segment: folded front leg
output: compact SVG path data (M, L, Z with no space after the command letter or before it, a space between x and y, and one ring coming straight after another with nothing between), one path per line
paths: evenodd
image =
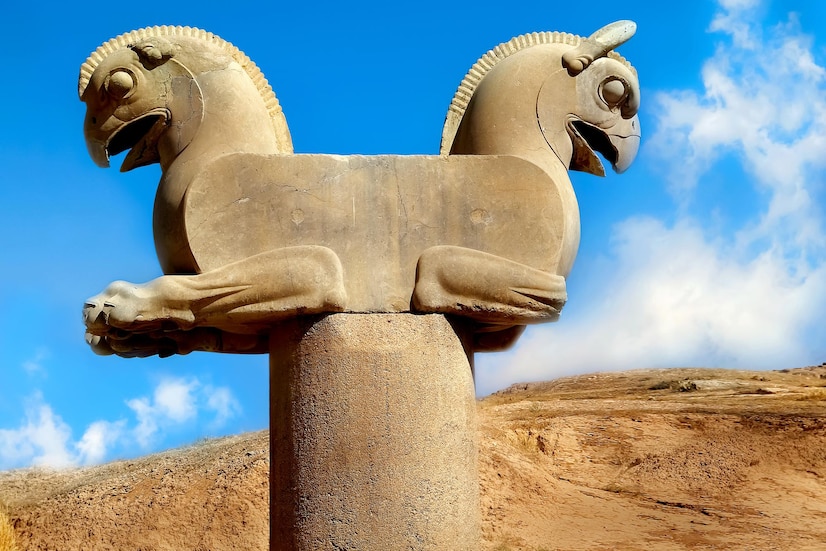
M233 333L252 334L263 331L274 322L296 315L343 311L346 300L341 264L334 251L322 246L301 246L268 251L202 274L192 275L165 275L143 285L115 282L102 293L88 300L83 309L88 334L123 340L125 336L170 331L188 331L196 328L209 327Z
M417 311L460 315L487 324L510 326L555 321L567 299L565 280L562 276L542 271L514 261L477 250L453 246L437 246L425 250L418 261L417 278L412 300L413 309Z

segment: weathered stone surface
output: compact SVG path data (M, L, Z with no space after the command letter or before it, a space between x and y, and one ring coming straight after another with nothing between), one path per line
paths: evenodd
M334 314L315 321L301 320L271 338L271 446L273 450L271 488L271 549L281 551L311 551L317 549L358 549L364 551L383 551L388 549L477 551L480 539L479 489L477 480L476 407L467 347L443 315L381 314Z
M488 264L501 271L504 259L555 275L560 266L560 250L550 247L565 232L562 199L547 174L531 163L516 157L480 156L369 156L296 155L285 157L236 154L212 162L190 186L183 207L189 247L200 271L206 273L265 251L312 245L327 247L341 260L346 297L344 312L409 312L416 279L416 266L422 254L435 245L446 245L489 253ZM565 302L564 281L558 276L557 300L559 308ZM490 286L492 282L480 281L477 286ZM474 285L472 277L466 279L468 288Z
M155 243L165 276L144 286L118 283L87 302L85 313L90 343L98 352L134 356L208 350L262 353L270 327L295 316L328 312L435 312L466 317L478 323L477 351L509 345L525 324L555 321L567 298L564 279L573 265L579 240L578 206L567 172L570 168L603 174L599 151L621 172L633 161L639 141L639 87L634 70L611 50L633 35L634 23L622 22L607 26L587 39L560 33L526 34L492 50L469 71L450 107L443 134L441 156L371 156L293 155L286 120L262 74L237 48L201 30L160 26L127 33L101 46L82 67L79 91L88 108L84 130L92 157L105 167L110 154L128 150L122 171L157 162L163 167L155 207Z

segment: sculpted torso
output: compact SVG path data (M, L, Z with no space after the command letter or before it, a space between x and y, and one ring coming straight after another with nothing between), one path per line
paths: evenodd
M557 251L548 251L544 244L563 236L562 202L545 173L532 164L516 157L478 156L380 156L376 157L311 155L281 157L235 154L214 161L191 184L180 210L188 248L199 274L270 250L315 245L331 249L341 262L347 299L344 310L355 312L410 312L418 260L425 251L440 243L491 254L556 275L561 260ZM515 178L521 183L504 194L497 191L510 186ZM175 258L188 256L176 251Z
M91 155L100 165L108 165L108 155L128 150L123 171L158 161L164 169L154 208L156 247L165 276L142 286L119 282L88 302L85 311L90 343L100 352L134 356L207 350L265 352L267 335L282 319L326 312L438 312L467 318L478 327L477 350L499 349L513 341L525 324L556 320L566 299L565 279L574 259L580 233L576 199L566 172L569 167L601 174L602 166L594 152L599 151L620 171L632 161L640 137L636 111L640 95L635 73L621 58L605 56L616 44L630 37L628 22L604 28L586 41L570 35L527 35L513 47L490 51L488 60L467 77L449 112L440 156L366 156L294 155L283 114L260 73L235 47L192 29L156 28L129 33L102 46L81 69L81 97L88 105L85 130Z

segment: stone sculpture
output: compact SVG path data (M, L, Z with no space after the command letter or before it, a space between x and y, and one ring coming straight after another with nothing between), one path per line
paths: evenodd
M235 352L267 352L264 336L277 322L298 315L332 312L435 312L463 316L479 322L475 350L496 349L511 342L525 324L556 320L566 299L565 284L579 241L578 207L566 169L604 173L595 151L599 151L621 172L632 162L639 142L637 78L632 68L611 50L633 34L633 24L620 21L585 40L561 32L523 35L493 49L472 68L450 106L439 156L376 156L294 155L287 125L277 100L259 70L237 48L211 34L190 28L158 27L127 33L101 46L82 66L78 92L88 108L84 128L90 153L99 166L108 166L109 155L128 150L121 171L159 162L163 172L156 199L154 221L156 248L165 276L141 286L117 282L85 305L88 340L97 352L133 356L180 354L196 349Z
M212 34L187 27L153 27L124 34L100 46L80 68L79 94L87 109L84 131L92 159L107 167L110 155L127 151L121 171L159 162L163 171L153 214L156 248L165 275L141 286L117 281L84 305L87 340L97 353L130 356L185 354L193 350L271 354L271 550L360 549L477 550L480 538L472 353L500 349L517 339L525 325L556 320L566 300L565 282L580 241L578 208L568 169L604 174L599 152L620 172L632 162L639 144L637 72L613 50L633 35L636 25L624 20L604 27L586 39L560 32L522 35L489 51L470 69L450 105L438 156L369 156L295 155L281 106L258 68L235 47Z

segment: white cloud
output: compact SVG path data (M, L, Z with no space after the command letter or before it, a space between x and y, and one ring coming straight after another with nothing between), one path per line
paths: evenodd
M196 421L200 411L212 412L214 417L208 426L216 430L241 411L241 407L229 388L204 386L197 379L168 378L161 381L154 390L151 397L139 397L127 400L126 405L134 412L135 422L131 427L125 418L117 421L98 420L89 424L78 441L73 440L71 427L46 403L40 393L35 394L27 401L25 417L19 428L0 429L0 470L29 466L44 466L56 468L101 463L115 450L129 451L135 441L144 450L162 439L165 433Z
M41 374L45 373L45 369L43 363L49 356L48 350L44 348L40 348L35 352L34 356L23 362L22 366L25 372L30 375Z
M765 207L754 219L742 227L738 237L742 247L751 247L755 242L766 241L783 256L821 256L825 249L822 202L815 199L823 193L826 140L826 70L817 64L812 53L812 39L802 33L795 17L773 28L765 36L758 46L750 48L729 44L719 46L715 56L706 62L702 70L703 94L687 91L655 94L655 112L659 113L658 127L648 146L665 161L672 189L681 200L689 199L705 173L725 155L736 155L757 191L768 196ZM752 28L747 19L739 22Z
M792 367L826 359L821 327L826 323L826 246L823 217L826 153L826 70L814 61L812 39L802 33L794 16L785 23L763 30L750 19L759 2L731 0L720 2L725 11L717 16L711 28L729 35L702 68L703 93L686 90L655 94L653 111L659 115L654 135L645 145L661 159L676 205L668 223L654 218L630 218L618 224L598 274L589 274L586 304L563 314L561 323L530 329L504 369L481 366L482 393L518 380L537 380L574 372L683 365L768 368ZM752 217L735 221L738 227L725 231L709 220L708 212L729 205L701 203L696 191L703 188L705 175L724 157L738 159L757 200Z
M169 379L161 382L156 388L154 393L155 405L160 414L177 423L183 423L197 416L197 408L193 391L199 386L198 380Z
M183 425L197 419L200 409L215 412L215 417L209 425L213 428L218 428L241 411L240 406L229 388L203 385L196 379L170 378L162 380L155 389L151 400L146 397L135 398L127 401L127 406L134 411L138 422L134 430L135 439L143 447L148 447L163 429L169 429L177 425Z
M26 465L60 467L72 466L77 461L69 450L71 429L59 416L55 415L50 406L43 402L42 396L38 393L31 397L25 407L25 419L19 429L0 429L0 468L7 469Z
M719 4L722 10L716 14L710 25L709 30L723 32L730 34L736 46L746 49L751 49L757 47L759 38L754 36L754 28L746 20L753 10L760 5L760 0L719 0Z
M150 443L154 435L158 430L158 425L155 413L147 398L136 398L126 401L126 405L134 411L137 421L137 426L133 429L137 442L143 447L147 447Z
M216 388L207 386L204 390L204 394L206 398L206 408L215 412L215 418L212 423L212 426L217 427L223 426L226 422L241 412L241 406L227 387L218 387Z
M760 0L720 0L719 2L720 6L729 11L751 9L756 7L760 4Z
M95 464L102 462L111 448L119 441L123 434L123 430L126 424L125 419L117 422L99 421L93 422L84 433L80 441L75 444L77 451L78 462L86 465Z
M790 271L783 259L770 250L749 259L737 259L729 248L709 240L697 223L685 219L671 228L652 218L627 220L615 230L614 257L604 261L606 277L600 278L586 307L558 324L532 328L506 365L488 369L485 362L480 364L480 392L485 393L519 380L541 380L572 373L652 367L703 366L710 367L775 368L807 364L810 349L805 341L806 329L817 326L826 297L826 269L822 266L801 276Z
M768 42L757 52L732 47L718 48L717 55L705 63L701 74L705 90L701 95L691 91L660 93L654 96L654 111L660 114L658 129L647 145L661 157L682 170L671 170L670 182L675 189L692 190L702 175L721 157L734 152L742 156L743 166L763 188L775 194L785 195L801 185L809 170L824 165L823 147L826 143L826 104L823 97L825 70L816 64L811 53L811 40L799 33L796 23L791 22L786 26L778 27Z
M98 463L103 460L109 450L120 438L125 421L114 422L96 421L89 426L79 442L73 442L71 429L43 398L39 391L28 399L25 408L25 418L20 427L15 429L0 429L0 469L5 469L31 466L61 468Z
M131 399L126 402L127 406L134 411L138 424L133 430L137 441L142 447L149 447L161 427L168 427L172 425L184 423L193 419L197 416L197 408L193 392L200 384L195 379L164 379L158 384L153 394L153 401L145 397Z

